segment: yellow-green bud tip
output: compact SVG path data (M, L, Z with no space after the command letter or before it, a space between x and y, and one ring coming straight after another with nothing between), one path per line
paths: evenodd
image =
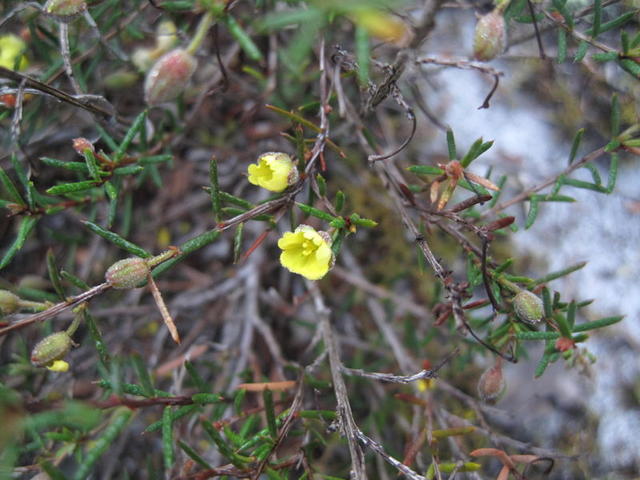
M48 0L43 7L44 12L48 14L56 17L60 20L70 20L76 17L84 11L87 7L85 0Z
M7 315L18 311L20 298L8 290L0 290L0 315Z

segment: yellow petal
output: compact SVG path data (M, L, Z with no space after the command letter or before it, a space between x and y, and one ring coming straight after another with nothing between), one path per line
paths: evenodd
M69 367L69 365L66 361L62 360L56 360L53 362L48 366L46 368L52 371L57 372L64 372L68 371Z

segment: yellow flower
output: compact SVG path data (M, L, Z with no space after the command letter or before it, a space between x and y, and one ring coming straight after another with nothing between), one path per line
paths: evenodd
M26 43L19 37L13 34L8 34L0 36L0 66L10 69L23 70L27 68L28 62L24 53L27 47Z
M64 372L68 371L69 367L69 365L66 361L62 360L56 360L46 367L48 369L55 372Z
M289 186L297 181L298 177L297 170L288 154L279 152L268 152L261 155L258 159L258 163L249 165L248 170L249 177L248 178L249 182L253 184L274 192L281 192Z
M306 225L299 225L294 232L287 232L278 240L278 247L283 251L280 257L281 264L290 271L301 275L310 280L317 280L323 277L333 265L334 258L330 245L330 238L326 232L318 232L313 227Z

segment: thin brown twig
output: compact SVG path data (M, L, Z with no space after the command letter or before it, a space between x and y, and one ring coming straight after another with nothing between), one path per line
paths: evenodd
M319 317L323 340L328 354L331 374L337 405L338 416L342 432L346 437L351 457L354 480L367 480L364 459L364 455L358 444L358 434L359 430L354 420L345 383L341 373L342 364L330 322L330 311L326 306L320 292L316 286L308 282L308 288L313 298L316 312Z

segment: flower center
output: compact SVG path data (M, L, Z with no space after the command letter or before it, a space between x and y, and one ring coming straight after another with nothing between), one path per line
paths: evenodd
M305 239L302 244L302 255L306 256L310 256L311 255L317 250L317 246L315 245L313 241Z

